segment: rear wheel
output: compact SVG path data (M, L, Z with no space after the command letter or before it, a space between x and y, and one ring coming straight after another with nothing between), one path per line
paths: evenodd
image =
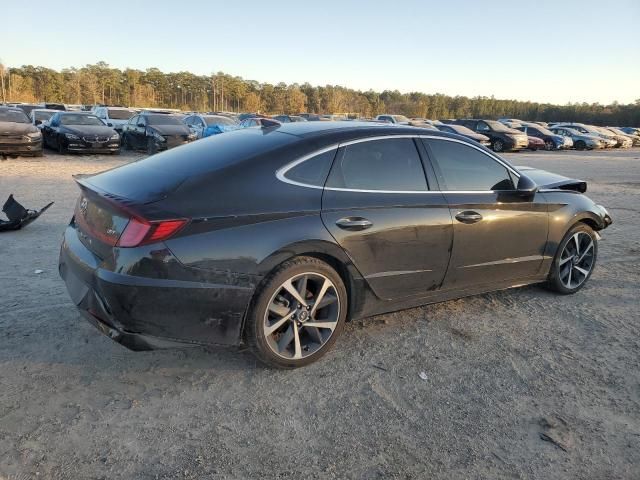
M68 153L68 149L65 147L64 142L60 139L58 139L58 153L64 155Z
M555 146L554 142L550 140L546 140L545 143L545 149L546 151L550 151L554 150Z
M504 149L504 144L502 140L498 139L497 139L493 141L492 145L492 149L496 152L502 152Z
M347 311L347 299L346 290L341 278L328 264L311 257L299 257L283 264L267 277L259 289L248 314L245 332L245 338L253 353L263 362L271 366L282 368L294 368L307 365L319 359L329 350L343 329Z
M597 241L595 233L587 224L579 223L570 229L561 242L553 262L552 268L548 280L549 287L558 293L567 294L574 293L581 289L590 277L596 264L597 254Z

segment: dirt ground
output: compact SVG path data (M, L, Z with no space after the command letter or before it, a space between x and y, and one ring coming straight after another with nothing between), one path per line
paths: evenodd
M23 231L0 234L0 479L243 479L248 478L459 479L640 479L640 150L595 152L525 153L506 155L517 165L531 165L589 181L589 196L609 208L615 224L603 233L598 266L587 287L574 296L558 296L536 286L514 289L391 314L349 324L332 352L317 364L293 372L262 368L247 351L190 349L134 353L100 335L76 311L57 272L58 249L64 227L70 219L78 191L70 175L100 171L130 161L133 157L76 157L47 153L44 158L0 161L0 200L12 193L28 208L39 208L51 200L56 204L40 219Z

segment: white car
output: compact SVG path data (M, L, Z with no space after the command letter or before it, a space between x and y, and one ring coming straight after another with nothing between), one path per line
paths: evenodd
M92 109L92 113L103 121L106 125L115 129L116 131L121 132L124 124L128 122L130 118L137 114L135 110L123 107L116 107L111 106L107 107L95 107Z
M41 130L48 124L50 119L59 110L47 109L43 108L41 109L34 109L30 112L29 116L31 120L32 124Z

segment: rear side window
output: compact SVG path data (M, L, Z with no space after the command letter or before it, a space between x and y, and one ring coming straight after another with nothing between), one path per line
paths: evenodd
M319 154L300 163L287 171L284 175L286 179L307 185L323 187L327 178L328 173L336 153L335 149Z
M418 153L412 138L398 138L367 141L353 144L342 148L337 157L327 183L328 187L359 190L405 191L427 191L427 185L424 170Z
M481 151L470 146L458 142L430 139L428 143L435 158L434 164L440 185L442 190L458 191L514 190L514 185L507 168Z

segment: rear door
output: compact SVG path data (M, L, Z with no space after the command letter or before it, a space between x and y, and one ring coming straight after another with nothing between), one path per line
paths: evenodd
M322 218L325 225L337 242L342 246L378 297L386 299L393 299L416 295L439 288L446 272L452 239L452 221L446 201L441 193L430 189L414 138L396 136L362 140L342 145L336 156L323 193Z
M454 139L442 138L430 138L423 140L429 149L429 154L441 189L449 205L453 222L454 238L450 264L444 284L445 288L464 288L486 284L493 284L504 280L525 278L537 275L540 271L547 241L548 225L547 204L542 194L538 193L532 198L524 197L514 190L518 179L515 170L480 148Z

